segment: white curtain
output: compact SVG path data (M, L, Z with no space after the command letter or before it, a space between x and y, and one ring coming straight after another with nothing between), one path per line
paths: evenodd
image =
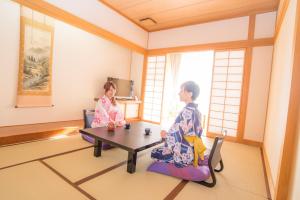
M181 60L181 55L180 53L177 53L173 54L167 54L166 59L165 81L164 86L163 102L162 111L162 118L161 122L163 130L164 129L168 129L171 124L175 119L174 118L176 115L178 111L178 107L179 97L178 99L179 85L178 80L180 68Z

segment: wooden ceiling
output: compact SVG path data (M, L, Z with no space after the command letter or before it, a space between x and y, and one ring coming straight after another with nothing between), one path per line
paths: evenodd
M98 0L116 11L144 29L150 32L155 31L172 28L189 25L207 22L217 20L242 16L248 15L254 13L267 12L277 10L279 2L279 0ZM152 20L147 19L147 18L151 18ZM139 20L146 19L143 21Z

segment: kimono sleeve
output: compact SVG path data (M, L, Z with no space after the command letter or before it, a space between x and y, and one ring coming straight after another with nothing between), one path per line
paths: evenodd
M174 150L173 149L177 143L181 143L182 141L182 130L180 128L180 124L182 120L182 118L181 113L176 117L175 121L167 133L166 137L166 141L165 146L172 150Z
M99 99L96 106L95 111L94 119L91 126L94 128L94 127L98 127L107 126L107 125L109 122L109 116L103 105L101 100Z
M115 122L117 126L122 126L126 123L124 119L124 115L119 105L117 105L117 111L115 119Z

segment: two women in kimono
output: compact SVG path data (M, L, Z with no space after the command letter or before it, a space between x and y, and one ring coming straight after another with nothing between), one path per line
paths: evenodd
M176 118L175 121L168 132L162 130L161 135L165 141L164 146L154 149L151 153L151 157L157 161L171 163L178 167L183 167L192 164L196 167L198 166L198 157L202 160L204 159L204 153L206 149L202 142L201 137L202 132L201 121L201 115L197 108L197 104L194 103L194 101L199 95L199 89L198 85L191 81L189 81L182 84L181 89L179 93L180 101L184 102L186 105L179 114Z
M113 82L109 81L107 82L106 82L103 88L105 93L98 101L96 105L94 118L92 123L91 125L93 128L98 127L108 126L109 127L122 126L125 124L124 115L116 102L115 97L116 90L116 86Z
M158 161L172 163L179 167L183 167L192 164L196 167L198 164L198 158L204 160L204 155L205 147L202 142L201 137L202 132L201 121L201 115L197 108L197 104L193 102L199 95L199 89L198 85L191 81L189 81L182 84L179 95L181 101L185 103L186 105L176 118L174 123L171 127L168 132L164 131L161 132L161 136L165 141L164 146L159 148L154 149L151 153L151 157ZM123 126L125 123L124 116L120 108L117 104L114 97L117 88L113 82L108 81L104 86L105 94L98 101L96 106L94 119L91 126L93 127L110 126Z

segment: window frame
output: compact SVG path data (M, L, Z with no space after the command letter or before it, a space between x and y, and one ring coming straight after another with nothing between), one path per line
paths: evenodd
M165 80L166 64L167 60L167 55L165 54L159 54L155 55L145 55L144 58L143 74L142 93L142 103L140 111L140 117L142 121L148 122L156 124L161 124L162 116L162 110L164 95ZM145 98L147 77L148 66L149 62L148 61L149 57L161 57L162 55L165 59L164 64L163 70L164 68L162 83L163 81L162 89L162 93L161 91L162 96L161 98L160 113L159 118L160 118L159 122L154 121L150 120L144 119ZM157 64L157 61L154 63ZM154 80L155 82L155 77Z

